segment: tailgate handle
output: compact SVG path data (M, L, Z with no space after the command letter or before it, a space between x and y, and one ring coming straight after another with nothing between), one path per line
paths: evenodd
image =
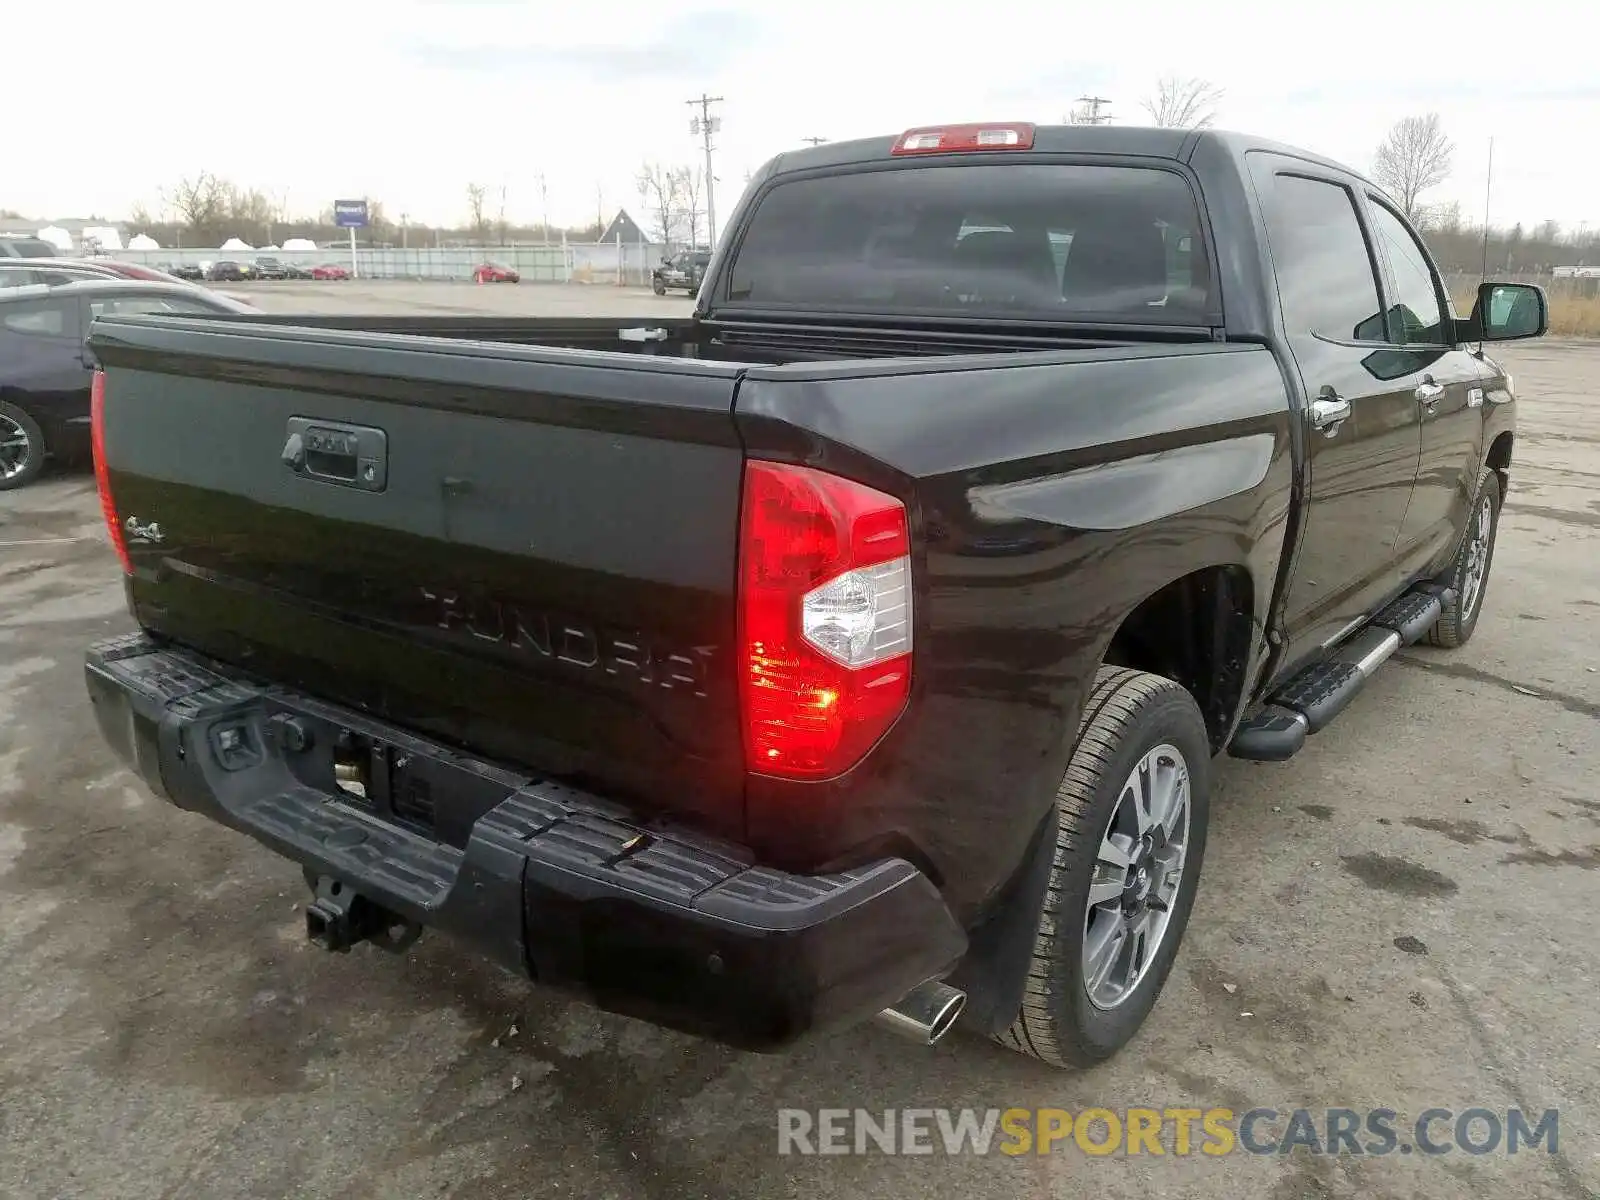
M380 429L312 418L294 417L289 420L286 439L280 455L287 469L304 478L369 491L383 491L387 481L387 435Z

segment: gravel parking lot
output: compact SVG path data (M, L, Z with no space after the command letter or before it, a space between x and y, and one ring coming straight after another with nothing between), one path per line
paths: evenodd
M1596 1023L1600 813L1600 346L1541 342L1505 353L1524 401L1511 488L1483 617L1472 645L1455 653L1411 648L1382 670L1351 711L1289 764L1220 763L1210 847L1194 919L1166 992L1142 1035L1114 1062L1089 1074L1056 1074L985 1042L957 1036L926 1052L867 1027L780 1057L748 1056L596 1012L563 996L534 989L431 936L400 959L369 949L327 956L304 943L300 871L244 838L154 801L115 765L95 730L82 684L81 648L130 625L89 475L63 473L0 499L0 1138L0 1196L11 1197L725 1197L1065 1197L1302 1198L1593 1197L1600 1186L1600 1023ZM1560 1150L1488 1155L1089 1157L1069 1145L1046 1157L779 1157L776 1110L782 1107L1135 1107L1315 1108L1560 1110ZM651 314L687 312L688 301L620 288L356 283L243 286L271 310Z

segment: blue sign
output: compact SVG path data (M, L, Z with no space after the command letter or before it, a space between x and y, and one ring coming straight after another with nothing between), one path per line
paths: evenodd
M368 224L368 208L366 199L358 200L337 200L334 204L334 223L338 228L365 228Z

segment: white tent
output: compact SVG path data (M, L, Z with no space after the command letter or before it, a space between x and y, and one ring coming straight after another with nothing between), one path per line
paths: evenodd
M237 237L230 237L219 248L225 251L249 251L253 249L250 245Z
M37 231L37 235L40 239L50 243L59 250L70 253L74 248L72 237L66 230L55 226L47 226Z
M84 227L81 236L81 241L87 244L92 243L98 246L102 251L120 251L123 247L120 230L114 227Z
M160 250L160 245L156 240L148 235L141 233L133 236L129 240L127 248L131 250Z
M285 240L282 247L283 251L314 251L318 248L313 240L302 238L290 238Z

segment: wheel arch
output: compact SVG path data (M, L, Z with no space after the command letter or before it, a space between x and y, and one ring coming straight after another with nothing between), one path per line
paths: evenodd
M1245 698L1257 620L1254 581L1249 568L1239 564L1216 564L1192 570L1152 592L1127 613L1108 644L1102 660L1105 665L1128 667L1173 679L1191 693L1204 717L1213 752L1221 752L1232 732Z
M1509 482L1509 470L1513 455L1515 436L1513 431L1505 430L1496 435L1489 446L1485 459L1485 466L1496 472L1499 477L1503 494Z

